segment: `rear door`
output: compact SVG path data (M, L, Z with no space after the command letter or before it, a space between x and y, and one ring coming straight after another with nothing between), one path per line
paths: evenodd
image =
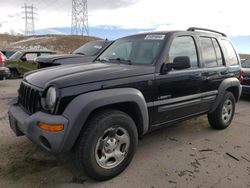
M208 100L202 103L200 107L203 111L209 110L214 101L216 96L218 92L218 89L222 81L226 78L230 76L230 74L228 68L225 63L224 58L222 54L222 48L221 48L217 39L212 37L202 36L200 37L199 38L199 43L201 47L201 60L203 64L203 68L202 75L203 81L201 89L201 92L211 93L210 100Z

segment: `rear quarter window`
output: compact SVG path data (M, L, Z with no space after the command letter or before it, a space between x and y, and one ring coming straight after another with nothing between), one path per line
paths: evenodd
M217 40L214 38L212 38L212 39L216 53L218 66L223 66L223 62L221 49L219 45Z
M231 43L232 42L230 42L227 40L223 39L222 41L221 39L222 49L225 59L226 65L237 65L239 64L237 56L235 51Z

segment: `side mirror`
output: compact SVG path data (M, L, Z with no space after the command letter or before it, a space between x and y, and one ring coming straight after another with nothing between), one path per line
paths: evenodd
M187 56L179 56L175 58L174 57L173 64L173 69L178 70L186 69L191 67L190 58Z
M162 74L162 75L167 73L173 69L173 64L171 63L163 63L161 67L160 73Z
M22 58L21 56L21 61L27 61L27 59L24 55Z

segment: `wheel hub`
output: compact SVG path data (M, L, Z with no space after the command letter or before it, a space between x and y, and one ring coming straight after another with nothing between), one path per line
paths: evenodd
M222 110L222 119L224 123L228 123L230 120L232 116L233 107L232 102L231 100L227 99L224 104Z
M106 152L110 153L110 151L114 151L117 147L117 140L115 138L111 138L107 140L105 145L104 148Z
M110 169L115 167L119 165L125 158L129 148L130 142L130 138L128 133L124 128L118 127L116 128L110 128L105 131L103 135L99 138L97 143L96 145L95 156L97 164L101 167L105 169Z

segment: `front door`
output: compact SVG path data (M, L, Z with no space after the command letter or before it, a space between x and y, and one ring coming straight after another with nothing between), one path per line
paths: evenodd
M202 73L199 67L197 52L197 47L196 47L194 38L191 36L181 36L174 38L169 51L169 56L168 63L173 63L173 61L176 57L185 56L189 57L191 65L191 67L183 70L172 70L165 74L161 75L160 73L156 75L156 79L157 97L154 102L154 110L153 110L151 123L153 127L154 126L162 125L169 122L180 119L199 113L200 93L200 89L202 80L201 73Z

